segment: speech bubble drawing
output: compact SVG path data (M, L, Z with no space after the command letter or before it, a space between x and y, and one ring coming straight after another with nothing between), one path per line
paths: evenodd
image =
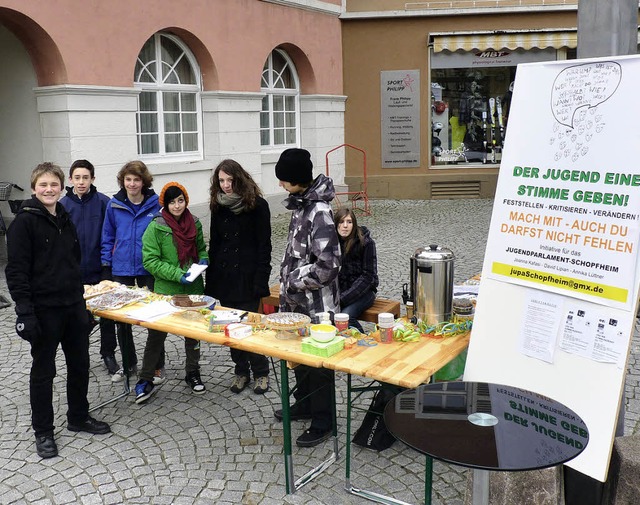
M573 128L576 112L583 107L592 108L604 102L614 94L620 83L622 74L622 69L620 64L616 62L594 62L569 67L562 70L554 80L551 97L551 106L553 115L560 124Z

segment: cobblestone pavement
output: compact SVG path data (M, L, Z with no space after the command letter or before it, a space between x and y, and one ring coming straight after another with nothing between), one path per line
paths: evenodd
M14 306L0 310L0 445L0 504L12 504L294 504L357 504L370 502L344 492L345 375L336 374L341 459L326 472L293 495L285 495L281 425L273 418L273 410L280 405L273 373L271 377L272 390L262 397L248 389L237 396L229 391L233 364L226 348L203 343L201 365L207 393L194 397L183 380L183 339L170 335L166 342L168 380L147 404L135 405L132 394L92 413L111 424L113 433L103 437L66 431L65 365L61 358L58 365L61 375L54 381L54 404L59 457L42 461L35 453L28 394L29 347L14 334ZM409 259L417 247L435 243L451 248L455 254L455 279L460 282L481 270L492 205L492 200L463 200L455 201L372 201L373 215L359 220L370 228L377 243L381 296L400 299L402 284L409 281ZM410 503L423 502L424 457L399 442L380 454L354 447L351 481L355 486L392 495ZM434 505L463 505L468 470L435 462ZM123 390L121 385L112 385L99 357L99 339L96 333L91 338L91 371L89 399L94 406ZM627 389L626 433L635 432L640 415L636 361L638 342L634 339ZM293 449L297 477L330 454L329 442L314 449ZM287 213L273 218L274 282L285 243L288 218ZM8 297L4 275L5 260L0 259L0 294ZM138 356L142 355L146 332L135 330ZM293 422L293 438L306 426L301 422ZM354 426L358 426L362 414L356 414Z

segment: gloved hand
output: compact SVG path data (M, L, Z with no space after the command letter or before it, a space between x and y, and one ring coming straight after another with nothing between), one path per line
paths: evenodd
M202 258L204 259L199 259L201 260L197 263L200 265L208 265L209 263L208 259L206 258Z
M37 319L35 314L31 313L29 314L17 315L16 325L15 326L17 334L23 339L29 342L32 342L32 340L40 335L40 327Z
M181 278L180 279L180 283L183 284L191 284L192 281L188 280L187 278L187 274L183 274Z
M112 271L112 267L107 265L103 265L101 271L101 280L107 280L111 281L113 280Z

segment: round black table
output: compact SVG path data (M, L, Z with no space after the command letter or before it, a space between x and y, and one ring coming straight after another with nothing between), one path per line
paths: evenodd
M445 382L425 385L398 394L385 408L384 417L387 428L398 439L427 456L427 465L431 464L429 457L478 470L520 471L546 468L566 462L578 456L585 448L589 439L588 429L580 417L565 405L543 395L514 387L482 382ZM474 477L484 482L474 493L480 492L488 498L488 472L474 473ZM428 488L430 486L429 470L426 476ZM482 498L474 503L485 503Z

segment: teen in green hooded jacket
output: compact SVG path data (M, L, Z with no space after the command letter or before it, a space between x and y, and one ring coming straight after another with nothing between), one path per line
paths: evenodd
M187 207L189 199L186 189L177 182L169 182L163 188L158 201L162 208L149 224L142 238L143 267L154 277L154 289L156 293L168 295L185 294L204 294L204 285L201 275L192 282L186 279L186 273L193 263L208 264L208 257L201 222L191 214ZM150 329L144 353L142 368L136 388L136 403L143 403L155 392L153 380L155 366L162 352L167 333ZM198 340L185 337L185 350L186 354L185 367L186 373L185 380L194 394L201 394L206 391L201 379L199 370L200 344Z

